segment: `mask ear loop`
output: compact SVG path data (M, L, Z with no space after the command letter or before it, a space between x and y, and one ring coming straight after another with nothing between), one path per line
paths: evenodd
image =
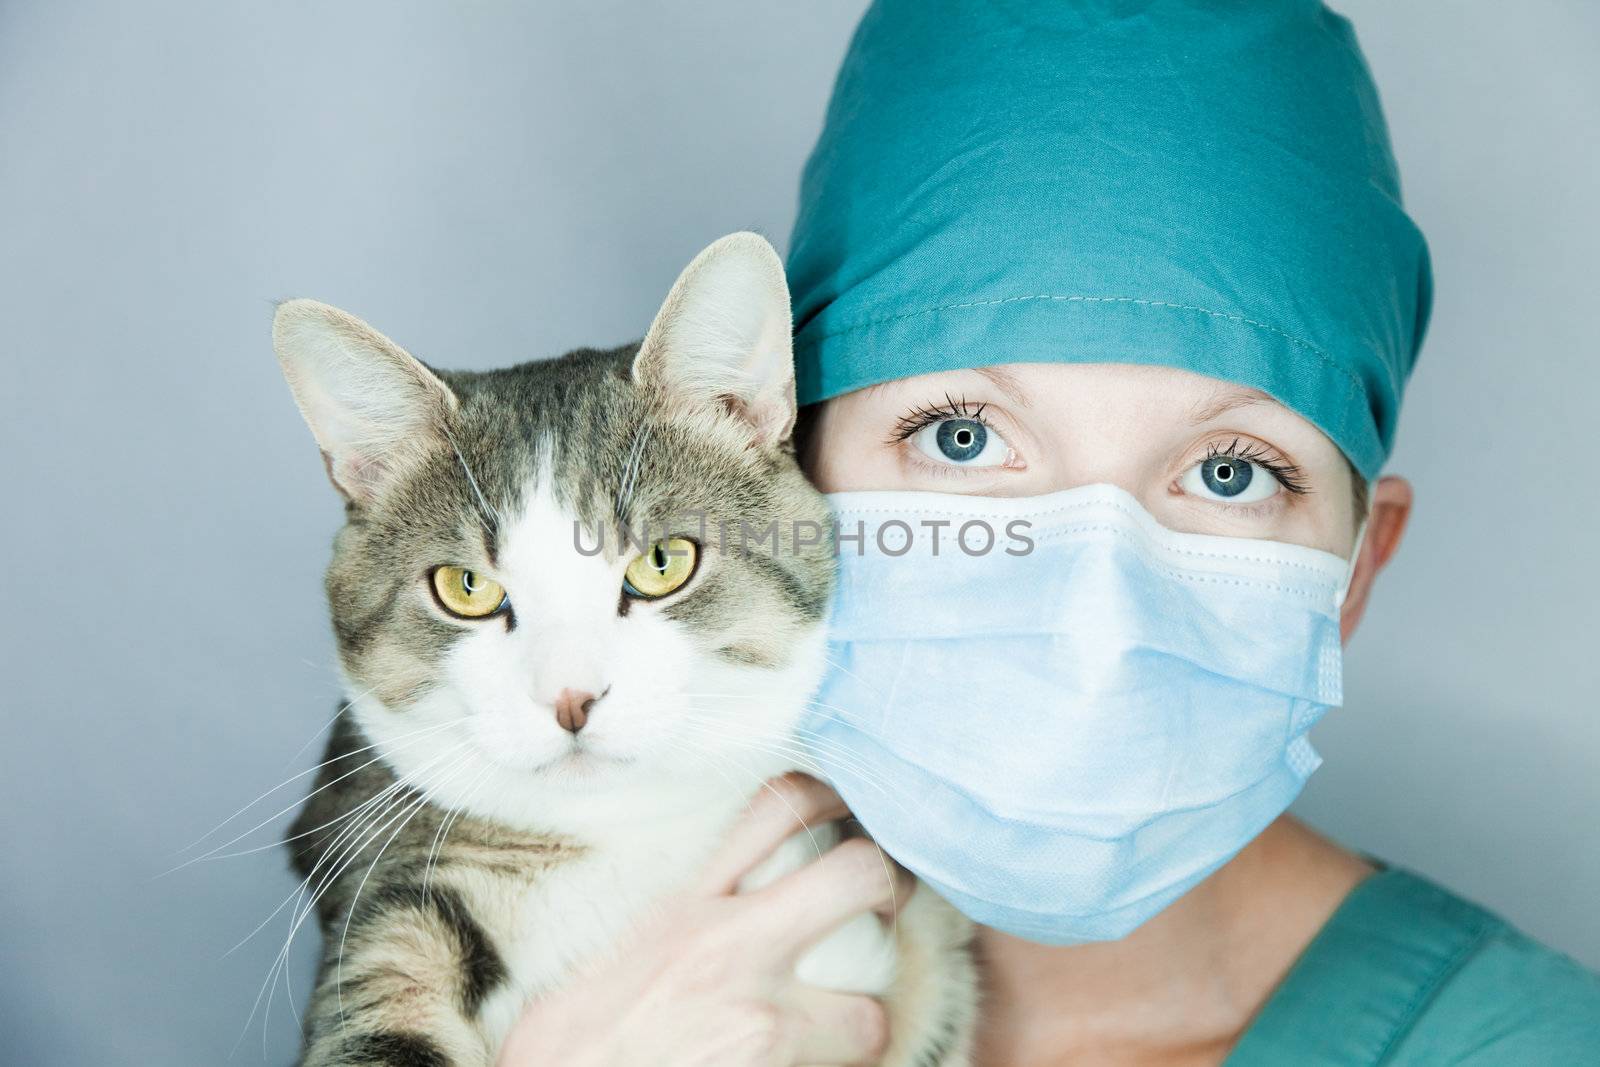
M1335 596L1335 609L1341 610L1346 599L1355 574L1357 564L1362 550L1370 516L1370 508L1369 514L1364 516L1357 529L1353 550L1348 562L1344 579ZM1371 488L1369 484L1367 499L1371 500Z

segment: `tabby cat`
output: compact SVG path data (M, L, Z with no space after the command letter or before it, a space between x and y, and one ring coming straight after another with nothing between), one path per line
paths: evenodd
M326 581L347 699L315 786L287 840L323 930L324 955L307 1016L302 1064L489 1065L522 1008L613 948L658 899L693 876L765 778L806 765L793 731L824 666L824 622L834 571L825 504L798 469L790 439L795 413L788 296L780 260L764 239L746 232L713 243L684 270L642 343L480 373L434 371L356 318L311 300L282 303L274 320L275 351L347 509ZM887 996L892 1034L888 1065L967 1064L975 993L965 923L926 889L905 905L893 935L872 915L843 926L800 962L801 978ZM774 862L797 867L815 847L796 837Z

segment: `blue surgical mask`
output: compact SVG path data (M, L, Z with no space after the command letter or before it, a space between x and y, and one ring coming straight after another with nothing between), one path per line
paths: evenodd
M1175 533L1161 526L1130 494L1111 485L1094 485L1032 498L988 498L900 492L843 493L831 497L840 534L840 581L831 628L831 669L803 731L820 766L868 831L893 856L976 921L1035 942L1063 944L1123 938L1217 869L1286 809L1320 761L1305 733L1341 696L1341 646L1338 607L1350 571L1346 559L1309 548L1261 540Z

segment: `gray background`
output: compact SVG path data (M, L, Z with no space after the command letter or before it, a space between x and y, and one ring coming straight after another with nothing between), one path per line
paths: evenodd
M309 294L357 311L424 357L448 366L491 366L639 335L678 268L713 236L751 226L783 243L792 219L796 180L860 2L639 4L9 2L0 5L0 350L4 363L4 732L0 755L6 870L0 881L0 1061L22 1064L203 1064L225 1060L285 929L280 923L223 957L293 886L275 848L158 877L180 848L261 792L310 765L337 694L319 576L340 511L269 352L271 300ZM1350 653L1348 705L1317 731L1327 761L1299 810L1341 840L1441 879L1592 965L1600 965L1600 712L1594 543L1600 515L1590 450L1598 386L1593 278L1600 219L1591 196L1600 162L1600 7L1579 0L1503 3L1347 1L1384 93L1414 212L1433 241L1439 294L1434 327L1410 396L1393 468L1415 479L1419 507L1407 542ZM296 1038L280 993L264 1043L259 1017L234 1059L286 1063ZM262 818L297 799L300 781L252 810ZM304 937L292 959L303 992L313 943ZM270 844L275 822L238 846Z

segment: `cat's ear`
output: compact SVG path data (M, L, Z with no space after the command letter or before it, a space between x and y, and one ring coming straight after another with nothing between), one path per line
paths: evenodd
M635 382L670 403L694 409L720 409L735 415L750 431L754 445L769 446L788 438L794 426L796 408L789 295L782 262L770 244L758 234L743 232L724 237L701 252L679 276L643 341L632 369Z
M418 360L364 322L336 308L312 300L296 299L278 305L273 324L274 349L297 403L323 453L331 481L347 499L359 503L371 500L394 474L447 442L447 418L455 409L458 401L446 384Z

